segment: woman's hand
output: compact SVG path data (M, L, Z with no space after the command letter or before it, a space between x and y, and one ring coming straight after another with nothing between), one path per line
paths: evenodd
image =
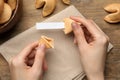
M88 79L91 80L104 80L104 69L106 57L106 54L108 46L109 39L101 29L91 20L84 19L79 17L72 17L70 18L74 20L75 21L77 21L74 23L72 23L73 30L75 37L74 42L78 44L79 49L80 53L80 57L83 68L86 74ZM77 24L77 23L78 22L82 24L82 25Z
M47 69L47 65L46 64L44 56L45 58L45 46L44 44L39 46L38 47L38 42L35 42L31 44L26 47L22 52L12 59L11 60L9 66L10 64L10 69L12 80L40 80L42 79L42 75L43 71Z

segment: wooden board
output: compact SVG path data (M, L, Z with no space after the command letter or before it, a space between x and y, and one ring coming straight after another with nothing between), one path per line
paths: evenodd
M108 14L108 13L103 10L103 7L108 4L118 2L120 3L120 0L71 0L72 4L85 16L87 17L85 18L93 19L101 28L110 38L110 39L114 46L114 49L108 54L106 63L105 74L106 80L120 80L120 23L118 24L111 24L107 23L103 20L104 16ZM13 37L22 32L33 26L37 22L39 22L44 20L47 18L43 18L41 15L41 10L43 9L37 10L35 9L34 4L34 0L29 0L29 3L28 0L23 0L23 10L21 20L14 28L2 36L0 36L0 44L1 44ZM0 54L0 80L10 80L10 74L8 65L4 58ZM54 13L51 16L59 12L68 6L66 5L65 5L60 1L62 0L57 0L57 8L56 8Z

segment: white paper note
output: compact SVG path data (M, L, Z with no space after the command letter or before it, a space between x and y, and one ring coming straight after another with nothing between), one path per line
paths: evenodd
M40 30L49 29L63 29L64 27L64 22L49 22L43 23L44 22L40 23L36 23L36 29Z

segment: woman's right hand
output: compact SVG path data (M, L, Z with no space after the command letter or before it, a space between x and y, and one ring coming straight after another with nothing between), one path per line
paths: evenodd
M105 35L105 33L91 20L84 19L79 17L71 17L71 19L75 21L74 23L72 23L73 30L75 37L74 41L78 44L78 46L80 53L80 57L83 68L86 74L88 79L91 80L104 80L104 71L106 56L108 45L109 39L107 35ZM77 24L76 21L77 22L81 23L82 25Z

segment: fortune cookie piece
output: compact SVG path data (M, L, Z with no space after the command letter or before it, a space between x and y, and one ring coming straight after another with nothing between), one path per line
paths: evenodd
M69 18L65 18L64 21L64 33L67 34L71 33L72 31L72 24L74 21L73 20Z
M62 21L64 21L64 30L63 30L65 34L68 34L72 32L73 31L72 27L72 23L76 21L73 20L69 18L66 18ZM81 23L80 22L76 22L77 24L81 25Z
M45 36L41 36L41 38L39 42L39 44L45 44L46 48L54 48L54 40L51 38Z

